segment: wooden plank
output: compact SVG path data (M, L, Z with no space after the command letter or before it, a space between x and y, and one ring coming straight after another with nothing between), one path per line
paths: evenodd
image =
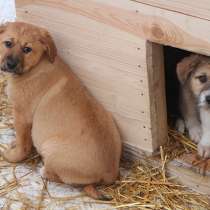
M200 167L198 165L197 168L190 163L192 154L184 154L184 155L174 160L167 162L166 167L166 172L168 173L169 177L171 177L176 181L181 184L196 192L208 195L210 196L210 167L207 168L206 176L205 174L204 176L198 168ZM142 162L149 163L153 166L156 167L160 167L162 163L161 162L160 158L154 157L155 158L150 157L150 158L144 156L149 154L145 153L145 151L139 150L138 150L130 145L127 145L124 152L124 157L122 157L126 160L132 160L130 161L139 160L139 158ZM210 160L207 162L210 163Z
M200 1L196 0L175 0L171 1L167 0L132 0L138 2L148 5L149 5L163 9L170 10L168 11L173 11L187 15L194 17L195 17L206 20L210 20L210 0L204 0Z
M199 193L210 195L210 177L208 176L203 176L194 172L190 169L183 168L180 164L180 166L175 166L174 164L170 164L168 167L168 172L172 177L176 177L177 181L182 184L191 189Z
M203 176L203 175L192 170L192 168L186 167L185 166L185 162L181 162L176 160L174 160L167 165L167 170L169 174L173 177L176 177L177 181L182 184L199 193L210 195L210 177L209 175Z
M132 1L128 0L81 0L75 1L71 0L65 1L59 1L59 5L56 0L44 0L46 1L36 0L36 6L46 4L51 8L55 8L55 12L54 16L56 16L56 10L60 9L69 13L77 14L118 29L150 41L166 45L168 45L204 54L210 55L210 22L208 21L178 13L169 11ZM30 12L28 5L32 4L35 1L29 0L17 0L17 5L22 6L23 12ZM37 10L37 15L40 13Z
M184 154L180 157L176 159L177 165L182 165L182 167L189 169L190 169L195 172L203 175L210 176L210 159L202 159L198 156L197 152L193 152L195 153L188 153Z
M157 138L152 139L151 116L147 59L147 41L133 34L100 22L78 13L71 9L77 1L60 1L58 5L54 0L36 1L25 1L17 0L17 13L18 19L46 27L52 34L56 42L59 53L63 58L71 67L92 93L105 107L113 113L120 129L125 143L133 146L137 149L141 149L151 153L156 149L154 142ZM82 1L78 1L81 5Z
M148 82L149 86L150 104L150 111L151 127L153 143L153 148L158 148L166 142L168 134L167 115L166 107L165 88L165 84L164 61L163 48L161 45L150 42L147 42L147 60Z

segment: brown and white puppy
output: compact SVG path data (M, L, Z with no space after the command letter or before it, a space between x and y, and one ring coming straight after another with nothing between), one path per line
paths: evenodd
M16 134L16 140L9 149L2 154L10 162L18 162L24 160L31 152L32 145L34 145L38 152L42 157L44 162L43 171L44 177L50 180L55 181L78 185L88 185L101 183L106 184L113 183L117 178L119 174L119 164L121 153L121 139L117 128L110 113L105 110L91 95L71 70L56 53L56 47L51 37L47 31L30 24L19 22L14 22L0 27L0 66L1 70L10 74L8 89L8 95L13 105L14 123ZM92 196L98 198L94 193L93 191Z
M177 72L178 78L181 84L180 93L180 108L185 125L189 133L190 138L195 142L198 143L198 151L199 155L205 158L210 157L210 58L205 56L192 54L188 57L184 58L177 66Z

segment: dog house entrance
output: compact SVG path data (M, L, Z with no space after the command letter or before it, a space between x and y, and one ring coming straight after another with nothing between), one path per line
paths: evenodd
M178 116L179 117L180 116L179 105L179 83L176 72L176 67L179 62L185 57L190 55L191 53L188 51L183 50L176 48L170 47L166 46L168 47L163 47L164 55L165 76L166 95L167 109L167 115L169 127L170 126L174 127L175 122Z
M191 54L191 52L167 46L168 47L163 47L164 60L165 74L165 86L167 109L167 116L169 131L169 141L173 141L176 140L184 149L182 154L175 159L176 165L179 165L180 169L180 165L183 171L191 175L189 176L195 177L199 180L202 176L199 174L206 175L203 179L209 180L210 170L210 160L206 160L204 161L200 158L198 156L196 151L197 147L189 138L187 134L183 135L176 130L176 120L181 117L179 106L179 92L180 87L176 71L177 64L183 59ZM203 187L199 184L193 186L197 191L203 192ZM192 183L193 177L189 186L193 185ZM171 154L175 151L172 149ZM209 190L205 191L209 194Z

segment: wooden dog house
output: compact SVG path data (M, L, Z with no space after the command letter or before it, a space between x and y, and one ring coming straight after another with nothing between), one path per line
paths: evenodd
M167 118L165 94L163 52L163 45L166 45L210 56L210 0L206 0L201 2L193 0L192 1L182 0L176 1L156 0L138 0L134 1L130 0L16 0L17 12L18 19L45 27L50 31L53 36L57 46L59 53L72 68L94 95L106 108L112 112L121 131L125 145L126 151L134 156L139 156L144 152L150 154L154 153L167 139ZM209 193L209 186L204 191ZM207 184L207 179L203 181ZM174 171L178 171L177 167ZM188 174L186 180L190 175Z

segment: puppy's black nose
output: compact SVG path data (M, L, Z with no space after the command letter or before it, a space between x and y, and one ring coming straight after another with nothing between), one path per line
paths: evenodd
M18 59L13 57L14 56L8 56L6 59L6 64L9 70L10 68L11 70L15 68L18 64L19 60Z
M210 104L210 95L207 95L205 99L208 104Z

